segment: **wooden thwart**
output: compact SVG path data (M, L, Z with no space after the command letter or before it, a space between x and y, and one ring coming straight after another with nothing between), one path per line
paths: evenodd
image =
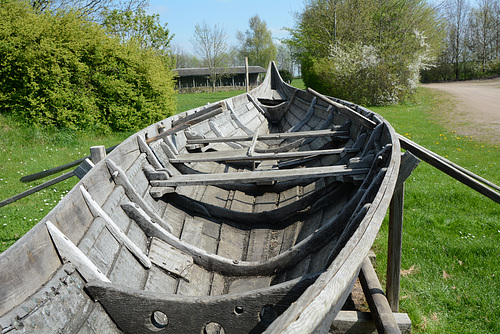
M369 168L349 168L345 165L338 166L317 167L307 168L302 168L286 170L270 170L246 172L228 173L198 174L191 174L174 176L168 180L154 180L150 182L152 187L167 187L193 185L216 185L236 183L245 183L279 181L301 178L303 179L324 177L366 174Z
M181 119L170 129L163 132L154 137L150 138L146 141L148 144L157 140L164 138L177 132L188 128L193 125L209 119L221 113L225 110L225 104L215 104L216 109L212 109L215 106L211 106L206 109L185 117ZM183 122L179 124L178 122Z
M327 130L316 130L296 132L284 133L280 133L262 134L257 136L257 140L262 141L269 140L292 139L297 139L319 137L333 137L348 136L350 131L342 130ZM189 144L206 144L222 142L233 142L248 141L252 141L253 136L229 136L225 137L215 137L199 139L188 139L187 142Z
M291 159L309 157L314 157L322 155L330 155L346 153L355 153L359 151L359 148L347 148L343 149L332 149L320 150L300 151L276 153L256 153L254 152L249 156L246 149L226 151L222 151L199 153L195 153L178 155L174 158L168 160L171 163L179 163L216 161L248 161L271 160Z

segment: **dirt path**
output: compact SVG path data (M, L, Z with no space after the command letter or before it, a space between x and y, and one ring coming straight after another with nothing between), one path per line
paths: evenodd
M439 115L445 122L445 126L464 135L473 136L486 141L496 144L500 144L500 78L490 80L446 83L424 84L423 87L437 90L445 93L449 95L452 104L451 113Z

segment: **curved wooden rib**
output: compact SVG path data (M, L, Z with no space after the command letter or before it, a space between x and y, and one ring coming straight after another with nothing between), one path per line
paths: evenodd
M90 194L81 184L80 186L80 190L91 212L94 217L101 217L106 223L107 228L116 239L120 243L124 245L142 264L147 269L151 268L152 264L148 257L140 250L138 246L129 239L124 233L114 222L102 208L93 200Z
M106 164L108 168L116 183L124 188L126 195L134 202L139 204L148 215L156 222L161 224L166 227L169 232L173 231L171 226L167 223L160 217L158 215L144 200L141 195L138 194L135 189L126 176L125 172L115 163L111 159L107 159Z

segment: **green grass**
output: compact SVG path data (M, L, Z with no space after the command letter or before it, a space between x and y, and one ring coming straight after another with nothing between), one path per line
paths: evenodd
M188 94L186 93L182 94L178 94L177 99L178 104L177 107L177 112L181 112L192 109L202 106L206 104L215 102L235 96L244 93L244 90L237 90L233 91L222 92L208 93L202 93Z
M472 190L422 161L419 166L406 182L402 260L402 269L400 310L409 313L415 332L436 333L500 333L500 287L498 281L498 271L500 267L500 205ZM397 132L456 163L495 183L500 185L500 150L497 145L479 142L475 139L462 134L459 129L447 132L436 120L436 113L446 113L452 105L437 100L430 90L420 89L415 102L403 104L395 107L373 108L391 123ZM377 257L377 270L380 278L386 277L387 225L386 219L374 246Z
M500 287L498 281L500 262L500 205L477 193L425 163L421 162L419 166L406 182L403 243L400 311L409 313L416 333L500 333ZM111 146L125 139L130 134L120 133L107 136L89 133L57 132L46 132L21 126L0 115L0 201L46 180L25 184L18 181L21 176L63 164L88 154L90 146L97 145ZM480 142L461 133L459 129L448 131L441 124L440 114L445 114L452 106L436 97L430 90L420 89L414 102L391 107L371 108L388 120L399 133L497 184L500 184L500 150L497 145ZM44 216L75 183L76 178L59 184L0 209L0 251L5 250ZM218 93L182 94L178 96L179 112L241 93L236 91ZM385 221L374 245L377 256L377 270L383 286L386 268L387 236L387 223ZM303 88L303 82L294 80L293 84Z
M12 121L8 117L0 115L0 200L4 200L55 177L70 170L29 183L23 183L18 180L23 176L59 166L78 159L89 154L89 147L97 145L112 146L126 139L131 133L117 133L105 135L85 132L59 131L48 131L30 128ZM54 207L58 202L78 181L75 176L55 185L3 207L0 210L0 252L5 250L30 229Z

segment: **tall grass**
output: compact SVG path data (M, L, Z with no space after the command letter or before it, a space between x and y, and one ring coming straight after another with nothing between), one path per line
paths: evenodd
M89 147L97 145L112 146L122 141L132 133L123 132L110 134L105 134L90 132L78 132L66 130L54 131L30 127L18 123L5 116L0 115L0 200L6 199L53 178L67 171L29 183L23 183L18 180L23 176L59 166L78 159L89 154ZM54 207L59 201L78 181L75 176L53 186L0 208L0 252L5 250L30 229Z

